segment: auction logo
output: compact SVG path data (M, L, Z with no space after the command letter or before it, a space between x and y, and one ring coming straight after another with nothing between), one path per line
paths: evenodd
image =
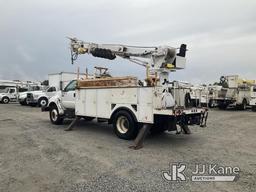
M181 163L177 163L179 164L171 164L170 167L170 171L163 171L163 178L169 181L184 181L186 180L185 175L183 172L186 168L186 165Z
M184 163L173 163L175 164L170 164L170 170L166 171L163 171L162 174L163 178L168 181L187 181L189 178L191 181L198 182L203 182L208 181L206 182L213 181L234 181L238 179L240 170L239 167L224 166L220 166L216 164L195 164L193 169L189 175L193 175L190 177L188 177L184 174L190 170L187 170L187 165Z

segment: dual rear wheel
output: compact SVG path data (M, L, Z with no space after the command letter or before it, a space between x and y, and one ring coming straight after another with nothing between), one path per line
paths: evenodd
M129 140L133 139L137 136L138 132L138 124L135 120L133 116L128 112L124 110L120 110L114 114L113 120L113 124L114 132L118 137L122 139Z

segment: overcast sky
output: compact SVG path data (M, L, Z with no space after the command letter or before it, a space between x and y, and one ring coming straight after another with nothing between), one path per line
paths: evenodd
M92 73L93 66L108 66L113 75L133 75L142 77L145 72L144 68L117 58L115 62L92 57L88 55L82 55L73 66L70 61L69 42L66 36L75 37L85 41L100 43L117 43L133 45L166 45L177 47L182 43L187 43L188 49L186 69L177 72L172 74L172 79L183 80L198 83L207 83L218 80L221 75L237 74L250 79L256 79L256 0L141 0L60 0L0 0L0 79L42 80L47 78L48 73L64 71L75 71L79 65L82 72L86 65Z

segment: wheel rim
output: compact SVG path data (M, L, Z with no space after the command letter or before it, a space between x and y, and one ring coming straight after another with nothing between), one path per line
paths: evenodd
M57 121L58 117L58 113L56 109L53 109L51 112L51 116L53 121Z
M46 106L47 103L46 100L45 101L44 99L40 101L40 105L42 106Z
M116 127L117 125L117 129L120 133L124 134L128 132L129 128L129 123L128 119L124 116L120 116L117 120Z
M3 101L4 103L8 103L8 99L4 98Z

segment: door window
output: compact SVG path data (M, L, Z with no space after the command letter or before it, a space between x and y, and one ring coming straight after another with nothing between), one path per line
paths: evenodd
M76 88L76 82L78 81L74 80L72 81L65 87L64 91L66 92L70 91L74 91Z
M55 87L51 87L46 91L49 92L55 92L56 90L56 88Z
M9 93L15 93L15 90L14 89L10 89Z

